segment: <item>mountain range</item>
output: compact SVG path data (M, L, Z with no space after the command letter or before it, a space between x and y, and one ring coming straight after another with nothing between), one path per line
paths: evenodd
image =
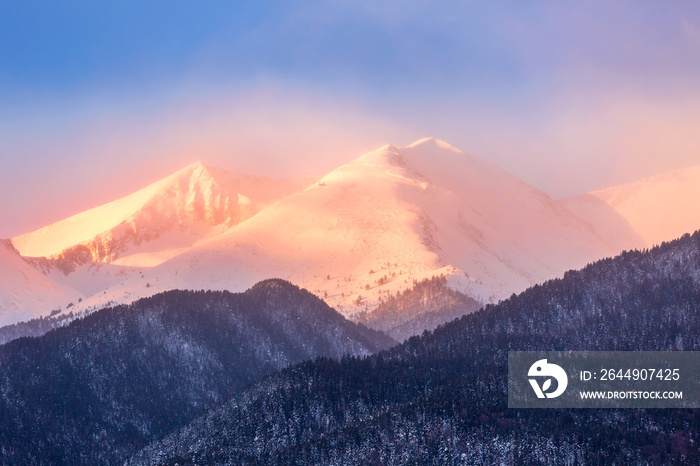
M102 309L38 338L19 338L0 347L0 464L114 464L137 449L199 415L265 375L294 363L322 356L336 358L346 355L368 355L396 343L382 334L348 321L312 294L282 280L267 280L242 293L171 291L140 300L132 304Z
M0 289L2 296L18 295L15 300L6 300L3 323L7 324L60 311L90 312L107 304L125 303L171 289L243 290L266 278L281 277L304 287L350 318L367 314L416 283L443 275L448 287L479 303L495 302L569 270L628 249L647 247L700 227L692 195L700 182L700 169L688 169L565 200L557 200L487 162L436 139L428 137L405 147L386 145L316 179L279 180L232 173L197 163L128 196L10 240L25 260L4 266L8 270L27 264L44 273L31 275L55 292L41 302L20 299L34 289L34 280ZM436 323L430 325L417 323L414 329L432 328Z
M696 351L700 349L700 231L645 252L633 251L600 261L485 308L367 358L323 359L301 363L279 372L237 394L227 402L144 449L127 463L136 465L213 464L257 465L322 464L364 465L371 464L546 464L697 464L700 460L700 409L508 409L507 395L508 351Z
M35 231L12 238L12 244L26 257L45 257L66 262L72 259L75 266L88 261L140 267L152 267L172 257L208 236L215 236L231 226L240 223L279 198L302 188L303 181L275 180L210 169L197 162L128 196L75 215Z
M700 423L696 410L546 410L507 409L505 371L508 350L698 350L700 232L665 242L696 227L695 186L700 185L700 170L691 168L559 201L487 162L436 139L427 138L404 147L386 145L315 179L278 180L235 173L196 163L133 194L0 243L0 326L0 398L0 463L27 464L291 464L553 464L564 458L569 464L697 463Z

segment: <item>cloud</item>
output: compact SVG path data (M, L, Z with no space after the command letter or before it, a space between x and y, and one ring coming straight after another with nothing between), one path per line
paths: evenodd
M411 98L398 101L345 97L273 86L238 91L183 89L166 97L119 102L99 99L55 107L61 111L15 117L1 122L5 170L0 172L0 198L14 200L2 206L2 237L21 233L129 193L196 160L220 167L274 176L321 175L385 143L404 145L425 136L434 136L490 161L555 197L565 197L637 179L672 169L700 164L700 139L695 128L700 126L700 94L685 88L659 94L613 85L606 88L554 88L545 99L535 96L502 101L488 97L457 96L452 100Z
M613 87L609 89L598 89L593 93L573 90L559 95L524 122L526 115L503 120L500 127L495 116L486 125L499 129L480 142L485 155L502 167L556 197L564 197L636 180L674 169L700 165L700 134L697 130L700 125L700 93L680 88L678 92L655 95Z
M5 170L0 171L0 198L14 200L2 205L0 215L3 220L0 238L15 235L129 193L198 160L214 166L277 177L322 174L388 142L406 144L422 135L373 115L356 103L277 88L257 88L238 93L182 91L178 96L149 102L120 103L109 101L76 104L73 108L58 105L64 111L51 115L27 115L11 124L8 118L2 132Z
M406 144L425 136L436 136L494 163L558 198L697 163L698 81L700 63L696 6L642 1L566 3L554 2L430 2L423 0L377 2L338 0L331 2L304 2L275 9L238 5L218 16L197 8L195 28L182 28L194 19L189 8L170 11L167 29L152 28L150 11L116 18L104 14L101 21L137 21L139 33L126 42L98 27L71 14L73 29L52 16L48 33L37 23L20 24L4 33L21 38L44 33L39 42L23 41L27 53L15 54L17 68L3 67L0 90L5 98L0 109L0 134L3 168L0 172L0 197L18 199L1 207L2 237L127 193L200 158L209 164L275 175L323 173L384 143ZM54 64L55 55L44 44L60 46L62 37L73 45L65 52L91 73L76 72L69 61ZM67 77L61 86L53 71Z

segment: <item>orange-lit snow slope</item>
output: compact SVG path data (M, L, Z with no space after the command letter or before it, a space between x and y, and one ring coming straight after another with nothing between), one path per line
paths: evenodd
M126 301L169 288L222 289L243 290L260 279L279 276L312 290L347 315L374 306L384 296L412 286L412 281L444 273L453 287L484 301L494 301L597 259L617 253L635 241L630 230L619 231L606 238L598 234L592 225L570 213L561 203L494 166L438 140L428 138L402 148L387 145L333 171L302 192L287 197L214 238L198 243L195 247L108 291L108 300Z
M123 198L78 214L33 232L13 238L12 243L23 256L56 258L71 261L86 257L95 262L106 262L136 267L156 265L182 252L200 240L220 233L227 228L249 217L258 210L275 200L303 188L298 183L284 180L275 181L264 178L233 174L219 170L211 170L198 162L166 178Z
M568 200L567 204L572 210L593 221L593 216L598 215L605 209L612 209L636 231L643 240L645 246L650 246L679 237L686 233L691 233L700 228L700 167L693 167L665 173L631 183L594 192ZM596 203L596 208L580 211L581 205Z
M17 252L3 242L0 242L0 326L28 320L48 314L51 310L61 308L65 310L70 303L77 303L82 296L77 292L67 287L57 284L24 261Z

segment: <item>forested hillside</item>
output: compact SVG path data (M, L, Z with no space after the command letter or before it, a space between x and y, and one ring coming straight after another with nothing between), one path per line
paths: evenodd
M460 292L449 288L447 284L447 279L443 274L432 278L413 282L414 287L390 296L381 302L377 308L372 311L359 314L354 320L369 327L382 331L398 341L403 341L412 336L419 335L425 330L432 330L438 326L481 308L483 304Z
M380 333L351 323L310 293L282 280L267 280L244 293L171 291L125 306L103 309L38 338L22 338L0 346L0 464L107 464L117 462L152 440L161 436L213 407L264 375L294 363L319 356L337 358L345 354L366 355L391 345L392 340Z
M439 464L696 464L700 463L700 411L684 409L638 409L598 410L590 409L524 410L507 408L507 355L509 350L700 350L700 232L643 252L627 252L615 258L603 260L476 312L387 351L365 358L346 357L340 362L327 359L299 364L269 377L164 440L148 447L132 460L132 464Z

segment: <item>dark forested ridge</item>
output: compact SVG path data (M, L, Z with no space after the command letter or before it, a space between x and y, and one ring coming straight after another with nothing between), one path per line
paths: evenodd
M344 354L366 355L389 346L394 342L379 332L351 323L310 293L282 280L270 280L260 283L244 293L172 291L141 300L133 304L104 309L37 338L21 338L0 346L0 464L96 464L117 462L155 438L192 419L264 375L296 362L320 356L337 358Z
M141 451L131 462L135 464L330 464L356 465L377 464L700 464L700 410L678 409L633 409L608 410L582 409L523 410L507 408L507 350L700 350L700 232L643 252L626 252L616 258L603 260L462 318L391 349L366 358L349 358L301 363L269 377L175 433Z
M414 335L419 335L425 330L432 330L442 324L450 321L481 308L483 304L468 296L447 286L447 278L442 275L419 281L414 281L413 287L388 298L379 305L374 311L359 314L354 320L369 327L382 331L398 341L403 341Z
M29 320L25 322L21 322L0 327L0 345L4 344L10 341L23 337L37 337L45 334L51 330L62 327L71 321L78 317L72 312L65 313L61 314L57 312L53 315Z

